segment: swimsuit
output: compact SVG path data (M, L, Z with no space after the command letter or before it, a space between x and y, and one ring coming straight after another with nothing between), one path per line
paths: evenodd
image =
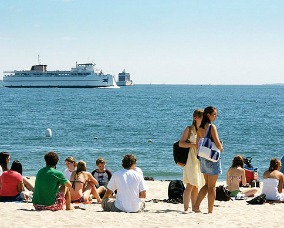
M81 203L85 201L84 198L84 193L83 193L82 197L79 198L79 199L71 201L71 203Z
M73 183L72 184L72 187L75 191L75 186L76 182L78 182L84 185L85 185L85 182L83 182L80 180L74 180L69 182Z
M61 210L65 209L63 207L66 202L64 194L62 192L58 192L56 196L56 199L55 204L54 204L50 206L34 204L35 209L38 210L49 210L54 211Z
M239 190L235 190L231 192L230 196L233 197L237 196L239 192L240 193L242 192Z
M241 176L229 176L228 175L229 181L228 185L231 186L234 178L236 178L238 181L239 183L241 180ZM233 197L234 197L239 193L243 193L238 189L232 191L231 192L230 196Z
M271 200L284 201L284 193L279 193L278 190L279 181L278 179L270 178L267 178L263 179L263 186L262 193L264 193L266 194L266 198L267 200Z
M80 180L76 180L76 179L72 181L69 181L72 183L72 187L75 191L75 187L76 183L80 183L83 184L84 187L85 184L86 183ZM79 199L73 200L72 199L71 203L81 203L85 201L84 198L84 191L83 194Z

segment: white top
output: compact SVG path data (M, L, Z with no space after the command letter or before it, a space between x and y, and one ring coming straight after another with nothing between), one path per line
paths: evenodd
M107 188L113 191L117 190L117 193L115 202L115 206L119 209L126 212L137 212L140 210L141 200L139 197L139 193L143 191L147 190L146 182L144 180L142 175L138 172L131 169L127 170L128 169L122 169L122 170L115 172L109 182L107 186Z
M137 167L136 166L134 170L138 172L143 176L143 172L141 168Z
M0 166L0 176L2 176L3 171L1 165Z
M72 176L72 171L69 171L69 169L67 167L63 173L66 179L69 180L70 180L71 174Z
M278 179L270 178L265 178L267 179L263 179L263 186L262 193L264 193L266 194L266 198L267 200L271 200L284 201L284 193L279 193L278 190L279 181Z

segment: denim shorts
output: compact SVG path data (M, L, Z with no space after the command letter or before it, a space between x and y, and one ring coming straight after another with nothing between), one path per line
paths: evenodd
M221 165L221 159L217 162L212 162L204 158L200 157L199 157L201 173L211 175L217 175L222 174Z

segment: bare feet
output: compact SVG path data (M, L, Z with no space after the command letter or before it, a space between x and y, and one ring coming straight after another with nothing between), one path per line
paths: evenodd
M201 213L200 209L195 209L195 207L192 211L196 213Z

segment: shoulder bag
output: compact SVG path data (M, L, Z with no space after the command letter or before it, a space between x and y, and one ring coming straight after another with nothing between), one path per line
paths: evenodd
M210 136L211 130L211 123L208 127L205 137L200 139L198 143L198 156L201 157L202 157L210 161L215 162L219 161L221 153L219 149L216 147L215 143L211 140Z
M183 167L184 165L185 167L188 158L189 148L185 148L179 147L179 141L178 141L173 144L173 154L174 160L176 164ZM189 134L190 136L190 131Z

